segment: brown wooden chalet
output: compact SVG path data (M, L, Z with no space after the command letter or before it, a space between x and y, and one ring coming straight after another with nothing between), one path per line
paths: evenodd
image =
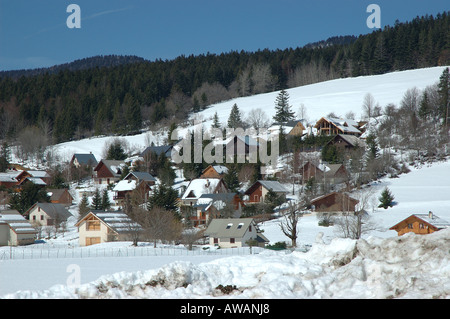
M64 205L65 206L71 206L74 199L67 189L63 188L64 189L47 189L47 193L49 194L51 203L55 203Z
M396 230L399 236L403 235L407 233L412 232L416 234L428 234L450 227L450 222L442 219L435 215L431 211L427 214L414 214L408 217L397 224L391 227L390 230Z
M100 184L108 184L117 182L119 180L122 173L122 169L125 164L123 161L111 160L104 160L102 159L94 169L94 179L95 183Z
M227 167L220 165L209 165L208 167L204 169L200 178L223 178L228 172L228 171Z
M113 198L117 204L121 204L126 197L126 195L134 191L138 191L142 199L146 200L150 191L151 191L151 187L155 185L156 179L150 174L146 172L130 172L125 178L117 183L113 190L115 194Z
M321 196L311 201L311 206L314 212L356 212L356 205L360 202L355 199L344 193L333 192L329 194Z
M252 185L248 188L244 195L248 197L245 203L253 204L257 203L264 202L266 195L271 191L275 193L279 196L285 199L286 195L288 192L282 184L277 181L262 180L258 180Z
M332 135L345 134L350 135L361 136L363 132L360 129L359 123L351 119L346 119L326 117L322 117L316 124L314 127L318 130L318 135Z
M336 146L337 149L342 150L348 150L360 147L364 148L365 146L365 142L357 136L353 135L345 134L339 134L335 136L333 136L335 137L326 144Z
M316 165L310 161L307 161L299 170L299 172L302 176L302 183L305 183L313 177L317 182L321 182L333 184L338 184L346 182L348 180L349 174L344 165L342 164L320 164Z

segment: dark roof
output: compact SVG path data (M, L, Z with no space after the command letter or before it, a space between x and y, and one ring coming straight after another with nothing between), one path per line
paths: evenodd
M128 179L129 176L132 175L136 177L139 181L152 182L156 182L156 179L150 174L146 172L131 172L123 179Z
M82 165L87 165L96 166L98 163L94 155L92 154L74 154L73 157L77 159L78 163Z
M171 157L171 153L173 146L171 145L164 145L162 146L151 146L146 148L140 155L142 157L143 157L151 152L155 153L158 157L162 153L164 153L166 157Z
M73 215L66 209L64 205L57 203L36 203L24 214L28 215L35 206L39 207L48 215L53 219L57 218L61 220L66 220Z

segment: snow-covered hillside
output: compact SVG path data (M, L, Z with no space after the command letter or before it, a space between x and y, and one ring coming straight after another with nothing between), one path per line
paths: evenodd
M306 108L306 114L309 121L314 123L322 117L332 112L339 116L343 116L350 111L354 112L357 118L360 118L364 96L370 92L381 107L394 102L398 107L405 92L409 89L415 87L421 90L437 82L445 67L429 68L395 72L379 75L339 79L288 89L289 96L293 111L297 112L302 103ZM232 106L236 103L241 111L246 115L253 109L261 108L271 120L275 112L275 100L279 91L247 97L238 98L228 101L212 105L207 109L199 113L206 121L205 126L209 128L212 123L211 119L217 111L219 119L222 123L227 123Z
M302 103L306 107L308 120L312 123L331 112L343 116L350 111L354 112L357 118L360 117L364 97L367 93L371 93L382 108L389 103L399 104L405 92L414 87L422 89L437 82L445 67L430 68L396 72L380 75L340 79L294 88L287 90L290 96L290 103L293 107L293 111L297 112ZM236 103L245 117L252 109L261 108L265 113L270 121L275 113L274 102L279 91L234 99L224 102L211 105L203 111L196 114L195 117L203 119L205 128L210 127L214 113L217 112L221 122L226 124L232 107ZM68 161L74 153L87 153L92 152L100 161L105 143L109 141L111 137L96 137L88 139L57 144L52 151L62 159ZM163 132L150 132L132 136L120 137L128 141L130 148L141 151L153 141L155 145L161 145L166 137ZM179 136L185 136L182 129Z

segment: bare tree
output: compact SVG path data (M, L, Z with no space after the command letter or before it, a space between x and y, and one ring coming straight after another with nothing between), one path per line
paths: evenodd
M359 202L356 207L355 212L341 212L340 216L334 218L333 220L335 227L336 232L345 238L360 239L362 235L371 231L377 229L377 225L371 220L370 216L367 211L372 203L372 199L375 194L375 190L372 188L366 188L353 195Z
M253 94L264 93L275 90L276 80L272 74L270 65L266 63L262 64L258 64L253 67L252 72L252 76L251 78L253 86L252 91Z
M370 93L368 93L364 96L362 108L363 112L363 118L364 118L369 121L371 120L374 115L374 111L376 104L376 102L372 94Z
M246 121L247 121L249 125L253 127L255 130L259 130L260 128L264 128L268 127L269 123L269 120L265 112L260 108L255 108L257 109L252 109L249 113Z
M301 208L303 207L303 203L289 203L289 207L288 207L287 211L281 219L280 223L280 227L284 235L290 239L292 243L292 247L297 247L298 229L298 224L299 220L303 215Z

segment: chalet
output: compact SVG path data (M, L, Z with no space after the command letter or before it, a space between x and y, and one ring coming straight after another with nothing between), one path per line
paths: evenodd
M42 226L49 226L58 225L62 222L66 222L69 217L73 216L66 208L63 204L48 203L36 203L23 214L28 217L29 221L34 224L38 224Z
M313 128L317 129L319 135L331 135L346 134L351 135L360 136L364 133L359 129L359 124L354 120L350 119L346 119L326 117L322 117L316 124Z
M87 215L74 225L78 227L79 237L79 246L87 246L102 243L116 241L126 241L131 239L136 232L142 230L142 227L138 224L134 222L122 211L90 211Z
M50 197L50 199L51 203L60 204L67 207L67 206L71 206L74 199L67 188L62 188L64 189L47 189L47 193Z
M396 230L399 236L403 235L407 233L412 232L416 234L429 234L446 228L450 228L450 222L442 219L435 215L431 211L427 214L414 214L403 220L397 224L391 227L390 230Z
M348 150L360 147L363 148L366 146L364 140L360 139L358 136L346 134L339 134L335 136L333 136L335 137L326 144L331 145L332 145L336 146L338 150Z
M226 166L218 165L209 165L208 167L203 170L202 175L198 178L222 178L228 173L228 169Z
M224 193L228 192L227 188L225 184L222 179L212 178L210 179L195 179L190 182L184 193L181 198L181 204L185 206L192 206L196 204L198 199L204 194L211 194Z
M99 164L98 163L95 157L92 153L86 154L79 154L77 153L72 156L72 158L70 162L70 166L74 166L77 168L79 168L83 166L88 167L95 167Z
M150 174L146 172L130 172L125 178L117 183L113 189L115 193L113 198L118 205L122 203L126 196L128 194L133 191L138 190L143 198L143 199L147 199L152 186L156 184L156 179Z
M210 219L216 218L223 217L224 211L228 211L225 213L230 216L231 215L234 217L239 218L242 212L242 208L245 206L243 201L237 193L220 193L216 194L205 194L201 195L197 201L197 203L193 206L196 210L196 216L190 218L193 222L195 227L207 224Z
M271 134L279 134L281 127L283 128L283 132L287 135L294 136L302 136L307 133L305 132L307 131L306 126L306 121L304 120L292 120L292 121L281 123L277 122L273 123L269 129L268 129Z
M31 178L39 179L43 181L46 185L51 183L51 181L52 177L46 171L38 170L29 170L27 171Z
M257 203L264 202L266 196L269 191L271 191L275 193L279 196L285 199L288 192L280 182L276 181L262 180L258 180L246 190L244 194L247 198L246 203L252 204Z
M242 218L244 219L235 218L233 219L213 219L204 234L209 237L210 245L217 246L221 248L236 248L249 246L249 241L255 241L259 247L264 247L269 241L259 230L255 221L251 218Z
M10 172L0 173L0 186L1 186L7 189L11 189L15 188L18 184L20 179L20 175L24 172L23 171L17 172L19 171L12 171Z
M313 177L317 182L322 183L339 184L347 181L349 177L349 173L348 172L343 164L325 164L327 165L321 163L317 165L309 161L299 168L299 172L302 176L302 183L305 183Z
M15 246L33 244L35 241L37 232L27 220L16 210L6 210L4 211L0 211L0 246Z
M123 166L126 164L122 161L114 160L104 160L102 159L97 165L94 169L94 177L95 183L100 184L109 184L117 182L119 180L122 173Z
M356 207L359 201L355 199L344 193L333 192L329 194L319 197L311 201L311 206L313 211L318 212L356 212L357 208Z

